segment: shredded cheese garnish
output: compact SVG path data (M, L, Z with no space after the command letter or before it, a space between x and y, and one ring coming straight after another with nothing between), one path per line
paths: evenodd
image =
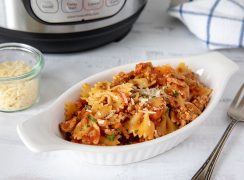
M160 97L161 91L159 88L149 88L151 89L147 88L145 89L139 89L139 92L143 95L145 95L149 97L149 98L154 97Z

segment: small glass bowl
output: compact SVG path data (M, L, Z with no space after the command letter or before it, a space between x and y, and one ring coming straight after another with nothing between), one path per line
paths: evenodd
M0 63L18 61L28 66L29 71L19 75L15 76L0 76L0 111L7 112L11 112L23 110L29 108L39 100L39 81L40 73L44 65L43 55L40 51L28 45L23 44L19 43L4 43L0 45ZM18 69L15 70L18 71Z

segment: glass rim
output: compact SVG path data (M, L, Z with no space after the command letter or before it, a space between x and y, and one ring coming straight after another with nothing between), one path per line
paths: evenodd
M23 74L16 76L4 77L0 77L0 82L7 81L21 80L23 79L30 78L34 77L39 74L42 69L44 65L44 61L43 54L37 49L29 45L21 43L4 43L0 44L0 51L5 50L18 50L29 53L29 54L33 54L37 56L35 65L31 68L31 70Z

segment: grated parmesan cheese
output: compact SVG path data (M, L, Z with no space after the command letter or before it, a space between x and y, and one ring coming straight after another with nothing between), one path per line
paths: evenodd
M139 89L140 94L144 96L147 96L145 97L140 97L139 100L142 104L144 104L148 101L149 101L150 98L156 97L160 97L161 93L161 89L157 88L148 88L144 89Z
M161 89L157 88L149 88L151 89L147 88L145 89L141 89L139 90L142 95L146 95L151 98L152 97L160 97L161 91Z
M2 82L0 84L0 110L7 111L11 111L23 109L28 107L32 105L36 100L38 96L38 89L39 83L37 78L36 78L31 79L24 80L24 79ZM15 77L26 73L30 71L31 71L31 67L24 62L22 61L8 61L0 63L0 77Z

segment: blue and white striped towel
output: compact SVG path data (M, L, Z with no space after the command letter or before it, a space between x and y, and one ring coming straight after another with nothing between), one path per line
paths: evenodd
M169 9L169 13L170 15L179 19L187 26L190 31L200 39L205 42L207 46L211 49L230 48L239 48L244 47L244 0L171 0L171 6Z

